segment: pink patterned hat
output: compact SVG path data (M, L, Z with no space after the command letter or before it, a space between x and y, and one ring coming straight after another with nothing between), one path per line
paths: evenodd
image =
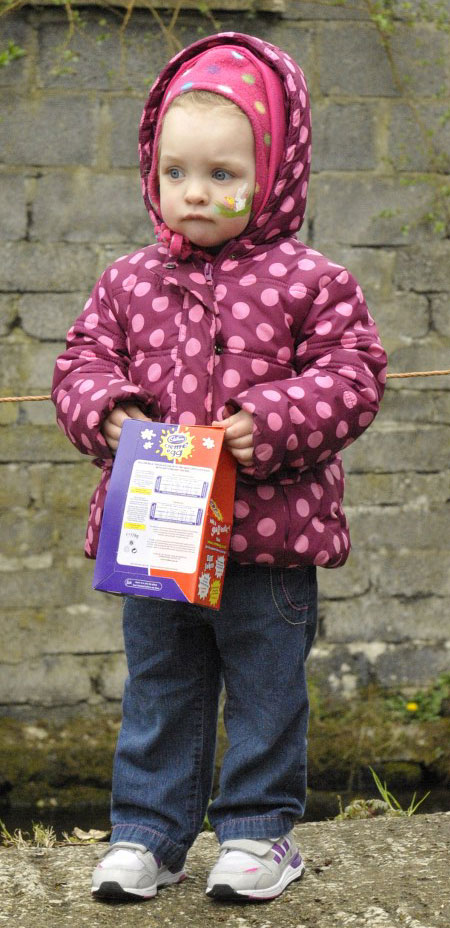
M285 108L281 81L273 69L242 45L218 45L198 55L186 63L168 85L158 116L154 152L158 150L164 116L174 99L181 94L196 90L208 90L226 97L242 109L251 123L255 142L256 189L253 201L252 218L260 214L270 194L280 161L285 140ZM155 158L148 180L148 189L151 200L159 209L158 163Z

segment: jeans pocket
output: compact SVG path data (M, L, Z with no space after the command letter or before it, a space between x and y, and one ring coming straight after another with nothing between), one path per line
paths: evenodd
M315 596L315 569L310 567L300 568L292 568L272 567L270 571L270 582L272 599L277 611L285 622L291 625L302 625L306 624L310 607Z

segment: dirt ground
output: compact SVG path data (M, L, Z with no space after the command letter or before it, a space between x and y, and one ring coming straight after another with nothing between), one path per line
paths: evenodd
M409 818L381 817L372 820L310 823L296 826L295 834L306 861L307 869L302 881L292 884L279 899L267 904L239 905L214 902L203 895L207 874L218 850L215 837L207 832L200 835L189 855L187 865L188 879L182 884L162 890L155 899L144 903L110 904L94 901L90 896L90 873L97 860L105 852L105 845L61 846L49 849L0 848L0 922L19 928L65 928L85 925L116 928L259 928L419 928L450 928L449 852L450 848L450 812Z

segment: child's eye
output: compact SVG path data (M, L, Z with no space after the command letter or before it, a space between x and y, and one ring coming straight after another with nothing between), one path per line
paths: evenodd
M171 167L173 168L169 168L167 173L170 178L175 180L179 179L182 175L182 173L180 169L176 167Z
M226 181L231 179L232 175L227 171L223 169L218 169L213 172L213 178L219 181Z

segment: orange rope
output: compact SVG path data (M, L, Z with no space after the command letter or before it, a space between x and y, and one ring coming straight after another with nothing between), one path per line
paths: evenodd
M431 376L437 376L446 375L450 374L450 370L434 370L432 371L422 371L399 373L389 373L386 375L388 379L399 378L424 377Z
M4 397L0 397L0 402L7 402L30 401L35 401L50 400L52 396L48 395L37 395L35 396L18 396Z
M394 379L420 377L450 375L450 369L447 370L418 371L399 373L387 373L387 379ZM20 396L0 397L0 403L7 402L42 401L51 400L51 395L26 395L24 396Z

